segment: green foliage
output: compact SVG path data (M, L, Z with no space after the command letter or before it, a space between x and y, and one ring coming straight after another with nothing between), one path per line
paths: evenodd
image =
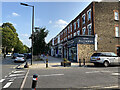
M46 42L45 41L45 36L46 38L48 34L48 30L45 29L47 28L38 28L40 29L35 29L35 31L33 37L33 42L34 40L33 47L33 54L36 55L43 53L47 53L48 50L46 49L48 49L47 46Z
M16 30L12 24L10 23L3 23L2 28L2 32L1 30L2 34L2 47L4 48L4 52L8 53L5 51L8 50L8 51L13 48L14 48L17 43L18 36L17 38L18 34L17 35Z
M68 59L64 58L65 63L66 62L70 62Z
M4 53L7 52L5 53L10 52L11 52L11 49L14 48L14 52L19 53L25 53L30 52L29 48L25 45L23 45L23 43L19 40L18 35L16 31L16 30L12 24L7 22L8 23L3 23L2 28L2 30L0 27L0 33L2 33L2 46L4 49Z

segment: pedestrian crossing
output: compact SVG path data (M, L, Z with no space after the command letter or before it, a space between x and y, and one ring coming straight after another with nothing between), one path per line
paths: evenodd
M26 73L26 71L22 70L14 70L16 71L12 71L12 72L8 74L9 75L0 80L0 83L2 83L2 87L3 89L10 88L10 87L14 82L15 80L20 78L24 78L24 77Z

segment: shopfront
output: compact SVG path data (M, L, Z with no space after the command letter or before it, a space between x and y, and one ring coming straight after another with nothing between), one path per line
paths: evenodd
M117 46L117 54L120 58L120 46Z
M68 51L67 49L68 55L68 60L73 61L71 62L75 62L79 61L77 60L78 52L79 52L77 46L77 44L87 45L90 44L91 45L92 44L93 46L94 42L94 36L88 36L90 37L86 36L81 36L83 37L76 37L71 40L70 39L67 43L67 45Z

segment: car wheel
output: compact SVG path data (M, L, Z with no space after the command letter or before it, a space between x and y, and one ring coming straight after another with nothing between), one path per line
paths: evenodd
M105 67L108 67L109 66L109 62L107 61L105 61L104 64Z

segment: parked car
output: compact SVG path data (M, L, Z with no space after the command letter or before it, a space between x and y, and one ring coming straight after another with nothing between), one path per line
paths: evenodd
M15 59L19 53L14 53L12 59Z
M6 57L11 57L13 55L11 54L6 54Z
M15 62L25 62L24 54L18 54L14 61Z
M120 65L120 57L118 57L115 53L111 52L98 52L100 53L95 53L91 56L90 61L92 64L93 62L95 66L100 65L98 64L102 64L106 67L108 67L110 65Z

